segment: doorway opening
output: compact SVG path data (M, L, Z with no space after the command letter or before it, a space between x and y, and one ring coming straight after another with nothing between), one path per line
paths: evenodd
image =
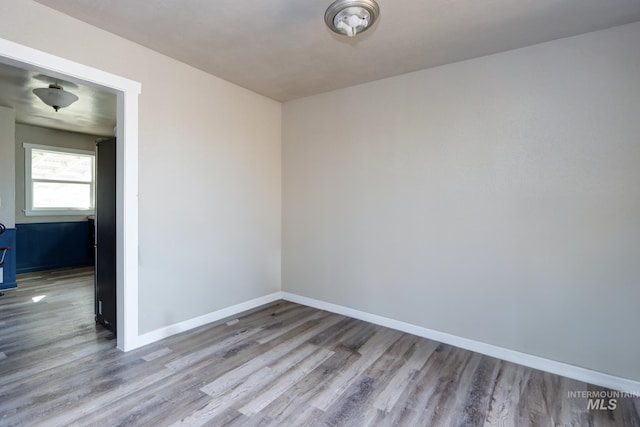
M138 175L138 97L141 91L140 83L47 53L0 38L0 62L12 66L41 73L54 78L94 87L115 94L117 98L117 119L116 134L119 148L116 160L116 243L117 347L124 351L129 351L139 346L138 339L138 202L137 197Z

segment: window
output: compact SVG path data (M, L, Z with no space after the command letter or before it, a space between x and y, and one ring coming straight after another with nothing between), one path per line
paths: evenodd
M23 144L25 152L25 212L26 216L49 215L89 215L94 213L95 156L95 152L29 144Z

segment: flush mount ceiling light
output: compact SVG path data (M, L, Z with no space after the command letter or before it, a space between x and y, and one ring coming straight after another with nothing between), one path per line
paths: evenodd
M61 108L67 107L79 99L75 94L69 92L65 92L61 86L57 84L52 84L47 88L39 88L33 89L33 93L47 105L53 107L56 112Z
M328 8L325 13L325 23L333 32L351 37L353 37L371 27L378 17L380 12L379 7L375 0L335 0Z

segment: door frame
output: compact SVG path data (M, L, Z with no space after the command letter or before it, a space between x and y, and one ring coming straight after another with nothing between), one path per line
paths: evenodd
M44 73L52 77L99 88L117 95L117 135L118 147L116 162L116 216L117 220L116 239L117 347L124 352L140 347L138 329L138 98L141 92L141 83L13 42L0 38L0 62L21 68Z

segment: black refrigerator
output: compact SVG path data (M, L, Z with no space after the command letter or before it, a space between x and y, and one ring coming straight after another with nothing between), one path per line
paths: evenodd
M116 200L116 138L103 138L96 141L97 150L96 155L96 185L95 234L95 318L96 322L104 326L116 336Z

